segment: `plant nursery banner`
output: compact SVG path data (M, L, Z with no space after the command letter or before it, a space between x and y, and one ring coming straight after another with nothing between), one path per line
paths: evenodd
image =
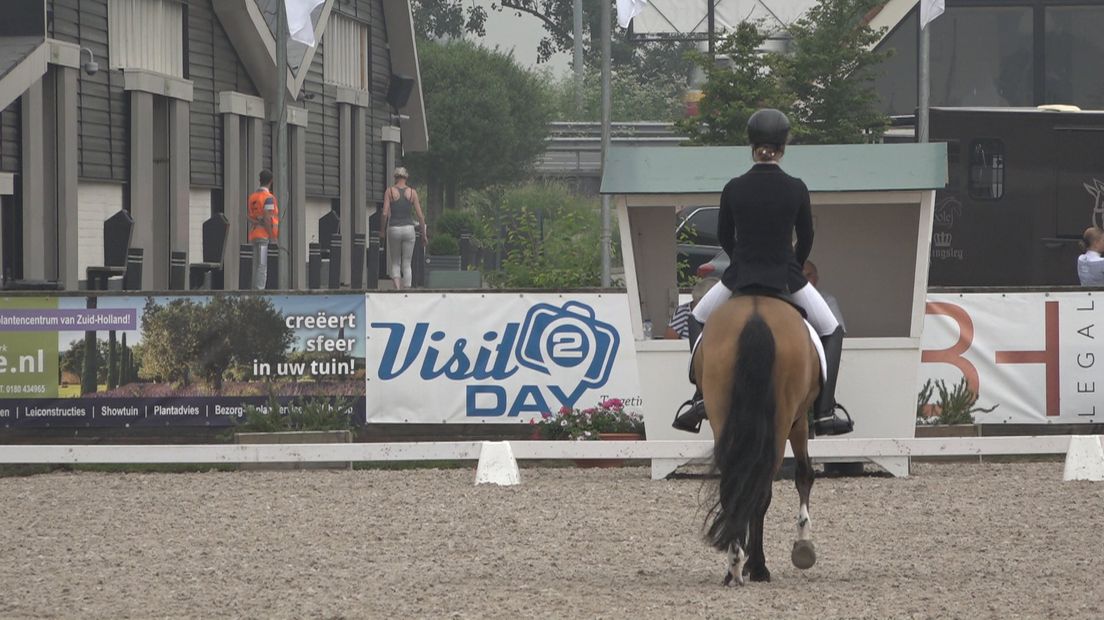
M227 426L243 414L245 405L265 406L273 396L283 405L309 399L343 400L362 421L365 378L364 336L364 295L298 295L276 296L223 294L207 296L103 297L0 297L0 429L22 427L160 426L169 425Z
M367 390L367 422L468 423L522 423L565 407L590 407L607 398L621 398L629 411L640 412L641 402L633 336L630 328L628 300L625 294L415 294L406 296L386 295L368 296L367 356L370 361Z
M975 423L1092 423L1104 421L1104 295L1077 292L1059 293L929 294L926 306L920 384L928 380L943 380L949 388L963 379L978 396L977 408L997 407L990 413L975 413Z

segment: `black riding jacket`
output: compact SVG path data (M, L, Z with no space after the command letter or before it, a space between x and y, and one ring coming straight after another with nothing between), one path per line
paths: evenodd
M730 265L723 274L722 281L730 290L739 291L751 288L763 288L780 292L796 292L808 283L801 270L810 253L814 237L809 192L804 182L783 172L778 165L758 163L744 174L729 181L723 189L719 210L717 236L722 247L730 257ZM793 243L794 230L797 238L796 249Z

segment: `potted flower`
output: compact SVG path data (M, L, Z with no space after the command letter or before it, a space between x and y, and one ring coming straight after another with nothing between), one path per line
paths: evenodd
M597 406L584 409L575 409L564 406L556 413L544 412L540 419L531 419L529 423L536 427L534 435L542 439L551 440L638 440L644 437L644 424L642 415L626 411L621 400L614 398L600 402ZM609 467L622 463L620 459L591 459L576 461L577 465L585 467Z

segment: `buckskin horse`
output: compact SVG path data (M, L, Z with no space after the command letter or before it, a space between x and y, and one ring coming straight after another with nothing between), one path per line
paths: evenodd
M772 481L781 467L787 438L791 443L795 464L795 481L800 500L797 538L793 547L791 560L800 570L812 567L816 559L812 538L809 501L814 475L808 451L808 412L820 388L821 362L807 327L797 309L785 301L771 296L741 295L732 298L710 316L691 366L697 383L702 389L709 423L714 435L714 463L720 474L716 497L707 517L706 540L717 549L727 553L727 571L723 583L770 580L763 549L764 518L772 498Z

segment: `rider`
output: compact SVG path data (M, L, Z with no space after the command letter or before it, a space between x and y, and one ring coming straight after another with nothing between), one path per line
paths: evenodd
M843 330L822 297L803 275L802 268L812 249L813 231L809 192L804 182L785 173L779 166L788 139L790 124L784 113L774 109L759 109L748 120L748 137L755 163L748 172L729 181L724 188L721 197L717 236L731 260L721 279L695 307L691 321L691 348L696 347L697 337L709 315L734 293L764 292L791 295L793 301L805 311L811 324L821 337L827 357L827 377L814 406L814 428L817 435L844 434L854 429L851 421L835 417L835 386L842 350ZM680 430L698 432L706 413L698 387L694 397L683 405L672 426ZM796 230L796 249L791 241Z

